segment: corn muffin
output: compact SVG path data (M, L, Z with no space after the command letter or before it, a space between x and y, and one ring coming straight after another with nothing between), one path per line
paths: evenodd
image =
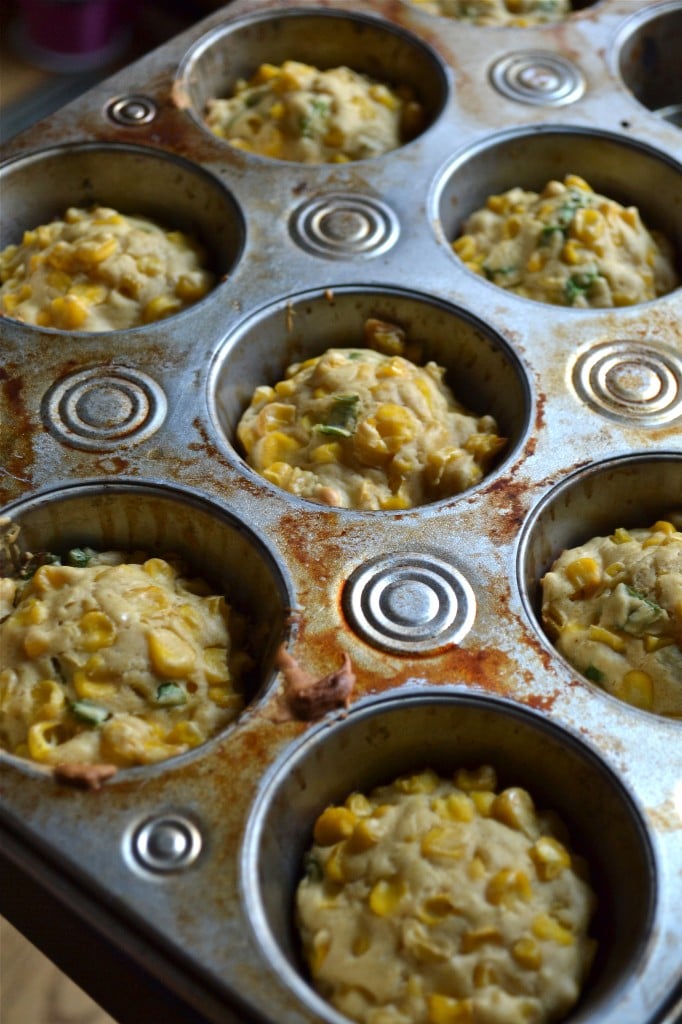
M365 342L385 348L331 348L320 356L289 366L284 381L256 388L236 432L249 464L268 480L294 494L330 506L371 510L405 509L453 495L478 482L506 443L498 434L493 416L476 416L457 401L443 380L444 370L431 361L421 368L399 353L405 350L405 334L398 326L371 319L365 324Z
M651 712L682 718L682 535L670 521L657 521L651 528L618 529L610 536L592 538L583 545L562 552L542 581L542 622L559 651L579 672L618 698Z
M345 162L373 158L396 148L417 134L422 125L422 109L409 87L393 89L345 66L322 70L290 59L280 66L264 63L249 80L239 80L233 97L210 99L207 105L206 124L214 133L242 150L277 159L312 164Z
M636 207L623 207L617 202L594 192L587 182L575 174L567 174L563 181L549 181L540 194L516 187L502 194L489 196L484 207L473 213L465 222L462 233L451 245L468 268L499 286L527 298L551 304L584 308L627 306L654 299L673 290L678 283L672 246L659 232L647 230Z
M51 766L67 763L104 763L122 767L157 762L182 753L206 740L237 716L244 705L243 681L252 661L246 650L246 622L201 580L186 577L178 562L141 554L73 549L63 564L52 556L35 556L19 578L0 578L0 745L13 754Z
M429 13L472 22L481 25L508 25L523 27L563 20L571 11L570 0L410 0L416 5Z
M312 846L304 860L305 875L296 893L296 920L314 988L348 1018L366 1024L543 1024L563 1018L578 998L597 945L587 932L596 902L583 859L571 852L565 827L553 812L537 812L528 791L516 786L497 792L496 773L490 765L471 770L459 769L451 780L426 770L375 789L367 796L355 791L342 805L326 807L315 823Z
M90 332L122 329L149 323L178 312L202 298L214 284L214 276L207 268L207 254L198 242L181 231L168 231L144 217L121 214L110 208L98 206L89 209L70 207L61 219L25 232L21 244L8 246L0 255L0 308L5 315L35 325L65 330Z

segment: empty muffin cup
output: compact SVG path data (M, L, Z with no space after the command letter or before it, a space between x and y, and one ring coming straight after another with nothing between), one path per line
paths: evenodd
M568 1019L616 1021L618 1016L599 1013L637 980L650 932L657 885L652 856L643 820L616 776L586 744L540 715L500 700L461 694L419 691L357 705L345 719L314 729L265 776L247 828L241 859L243 900L262 956L316 1019L337 1023L346 1020L313 991L303 964L294 919L294 893L304 873L304 852L311 846L314 823L329 804L342 804L352 792L368 793L373 787L428 768L449 779L460 768L475 769L484 764L494 766L500 785L525 787L538 807L558 812L569 832L572 849L586 858L598 902L592 930L599 948L580 1001Z
M622 31L617 45L618 69L625 84L642 105L678 127L682 127L682 80L679 73L679 54L682 47L682 5L678 2L660 4L639 12L630 20Z

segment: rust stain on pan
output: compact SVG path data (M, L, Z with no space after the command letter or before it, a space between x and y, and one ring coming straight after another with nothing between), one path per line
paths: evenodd
M2 404L0 408L0 419L5 420L0 433L0 485L5 476L22 484L31 484L33 467L33 438L36 431L36 425L29 414L24 396L24 380L21 373L21 368L16 364L10 363L0 367L0 386L2 397Z

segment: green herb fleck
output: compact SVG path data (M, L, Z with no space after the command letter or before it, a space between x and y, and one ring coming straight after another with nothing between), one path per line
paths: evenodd
M604 673L595 666L591 664L585 669L584 674L587 678L596 683L602 683L604 678Z
M22 568L19 575L22 580L28 580L32 578L40 567L44 565L61 565L61 560L58 555L48 552L40 552L31 556Z
M67 565L74 567L83 568L87 566L95 553L91 548L72 548L67 555Z
M318 860L313 853L309 851L304 855L303 866L305 877L311 882L318 882L322 880L323 876L322 868Z
M565 288L565 293L568 303L572 305L578 297L588 291L599 275L596 271L586 271L577 273L571 276L566 283Z

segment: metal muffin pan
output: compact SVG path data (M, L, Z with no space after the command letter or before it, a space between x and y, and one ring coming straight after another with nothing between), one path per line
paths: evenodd
M115 936L113 958L128 950L160 990L182 999L187 1020L338 1021L305 981L289 925L297 864L315 816L329 800L431 760L437 767L493 760L505 780L527 782L535 797L563 812L596 873L600 954L572 1022L639 1024L678 1020L682 995L682 725L616 702L568 666L545 637L537 616L537 581L562 547L619 525L644 525L682 503L682 290L629 309L576 310L523 300L468 272L448 244L464 218L491 192L579 172L598 190L640 207L645 220L666 232L682 254L682 134L660 109L677 103L674 48L682 4L605 0L576 9L561 25L522 29L481 27L437 18L391 0L302 3L236 0L10 142L2 169L1 246L74 203L102 202L198 233L211 253L219 282L198 305L159 323L120 332L74 334L2 320L2 513L21 523L27 546L91 541L158 548L177 542L224 590L271 627L252 701L224 733L179 759L119 773L96 794L55 786L42 770L3 753L0 820L11 866L39 889L64 887L66 918ZM342 342L357 346L367 315L394 319L427 344L464 402L497 416L510 444L489 476L462 495L403 513L327 509L285 494L250 471L235 444L235 425L255 383L273 383L290 361ZM199 113L210 92L268 61L288 58L349 66L415 87L428 113L425 130L405 146L376 160L333 166L291 165L239 152L203 128ZM312 724L282 714L284 682L272 660L280 639L312 674L326 675L348 653L358 679L349 712ZM651 53L663 69L655 96L646 91Z

